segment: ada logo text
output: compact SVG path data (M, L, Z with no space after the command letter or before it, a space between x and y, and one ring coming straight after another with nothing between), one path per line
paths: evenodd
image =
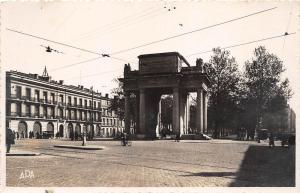
M19 179L32 178L34 178L34 175L33 170L25 170L21 172Z

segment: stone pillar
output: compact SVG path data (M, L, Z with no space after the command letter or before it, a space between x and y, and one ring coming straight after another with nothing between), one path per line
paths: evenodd
M203 95L203 129L205 133L209 132L207 130L207 103L208 101L207 96L207 92L204 92Z
M139 123L139 111L140 97L139 92L136 92L136 101L135 116L136 114L135 121L136 122L135 129L135 133L140 133L139 130L140 129L139 126L140 126Z
M180 97L180 134L184 134L185 133L186 125L186 110L185 112L186 104L186 94L184 93L182 93Z
M177 88L173 88L173 109L172 122L172 126L173 132L177 134L180 133L180 110L179 97L180 99L179 94L179 89Z
M197 91L197 114L196 118L197 122L197 131L198 133L202 133L203 131L203 92L202 88L198 88Z
M186 133L189 134L189 128L190 114L190 103L189 98L189 94L188 92L186 99Z
M160 130L162 126L161 123L161 96L158 103L158 107L157 120L156 135L156 137L159 137L160 133Z
M130 133L130 93L127 91L125 91L125 131L126 133Z
M146 128L145 129L146 123L146 115L145 108L146 106L145 101L146 103L145 96L145 91L144 89L140 89L139 110L139 134L145 134Z

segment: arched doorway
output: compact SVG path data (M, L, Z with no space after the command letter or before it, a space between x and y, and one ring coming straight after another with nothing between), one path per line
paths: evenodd
M27 132L28 128L27 127L27 123L23 121L20 121L18 125L18 129L19 137L22 138L27 138Z
M35 138L41 138L42 134L42 126L40 122L35 122L33 126L33 133Z
M81 135L81 128L80 124L77 123L75 127L75 138L77 141L78 137L82 136Z
M50 136L51 134L51 137L54 137L54 126L52 122L49 122L47 125L47 132Z
M61 125L59 127L59 135L60 137L64 137L64 127L65 126Z
M68 136L69 138L73 138L74 136L73 124L71 123L69 123L68 126Z

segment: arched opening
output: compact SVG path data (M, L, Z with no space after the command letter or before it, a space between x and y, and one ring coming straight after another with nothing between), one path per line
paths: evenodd
M54 124L51 122L50 121L47 125L47 130L45 131L47 131L46 135L48 136L46 137L54 137Z
M42 126L40 122L35 122L33 126L33 131L34 137L38 139L42 138Z
M59 127L59 135L60 137L64 137L64 126L61 124Z
M74 124L70 123L68 125L68 132L67 133L69 139L70 137L73 141L74 137L74 130L73 125Z
M81 135L81 128L80 124L77 123L75 127L75 140L79 140L78 139Z
M27 132L28 128L27 127L27 123L23 121L20 121L18 125L18 129L19 137L22 138L27 138Z

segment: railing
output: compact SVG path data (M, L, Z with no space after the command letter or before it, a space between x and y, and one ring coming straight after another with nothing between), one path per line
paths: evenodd
M58 105L61 106L65 106L65 103L63 102L58 102Z
M31 117L31 113L26 112L28 113L22 113L21 116L24 117Z
M10 97L12 99L21 99L21 95L13 94L11 94Z
M58 115L54 118L59 119L65 119L65 116L60 116Z
M47 115L46 118L49 119L53 119L55 117L52 115Z
M47 116L43 114L41 114L37 116L40 118L43 118Z
M10 116L20 116L22 114L19 112L12 112L11 111Z

